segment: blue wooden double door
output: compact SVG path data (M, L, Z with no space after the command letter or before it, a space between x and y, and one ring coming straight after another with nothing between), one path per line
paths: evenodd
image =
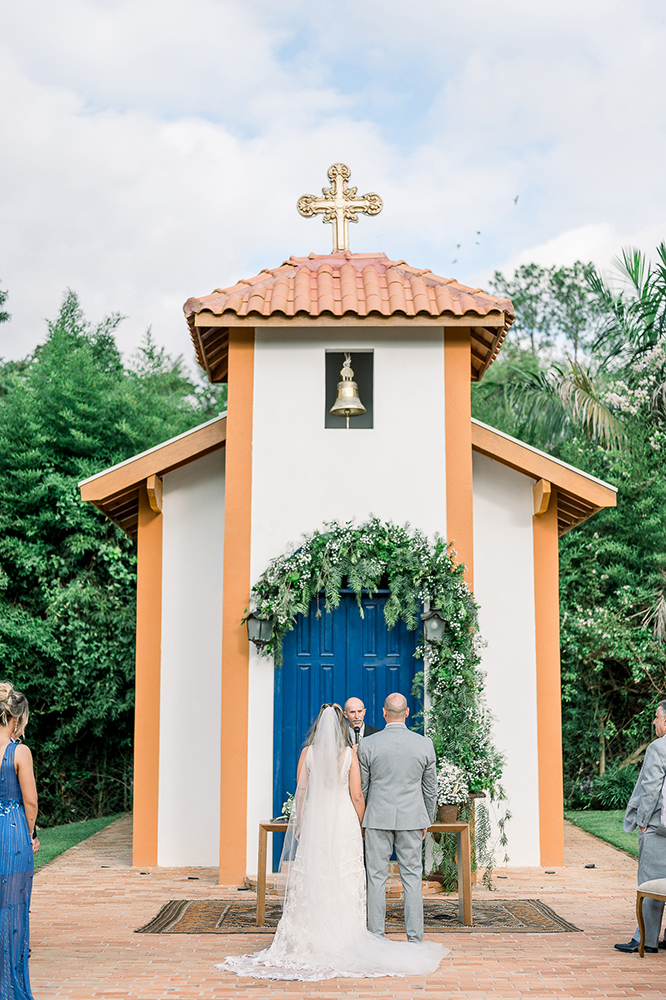
M354 594L342 593L339 607L329 614L322 610L321 617L316 618L316 600L312 604L309 617L299 615L295 628L284 637L284 665L275 669L274 736L274 815L279 815L288 792L295 792L297 762L307 734L323 702L337 702L342 706L348 697L361 697L367 709L365 722L378 727L384 726L382 708L386 695L398 690L407 696L411 715L420 708L411 696L412 678L421 665L414 658L416 634L399 621L390 631L385 625L384 606L387 596L381 594L362 600L362 618ZM281 836L274 838L274 865L279 861Z

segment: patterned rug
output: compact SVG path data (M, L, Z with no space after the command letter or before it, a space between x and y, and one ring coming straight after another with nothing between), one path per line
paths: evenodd
M459 920L457 900L424 900L425 931L540 933L575 932L580 930L538 899L473 901L473 927L464 927ZM256 926L256 903L232 900L173 900L166 903L149 923L137 929L135 933L172 934L216 934L251 933L270 934L274 932L281 915L281 904L267 901L265 926ZM387 901L386 933L405 933L403 903Z

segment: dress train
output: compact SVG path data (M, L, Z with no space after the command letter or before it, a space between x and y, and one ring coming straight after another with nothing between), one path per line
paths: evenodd
M366 925L366 883L360 825L349 794L349 776L352 749L344 749L333 789L327 789L315 764L327 747L315 744L307 752L308 794L303 808L297 848L289 873L283 913L271 946L255 954L229 957L216 968L259 979L314 981L336 978L372 978L386 976L426 975L435 971L449 950L436 942L409 943L376 936L368 931Z

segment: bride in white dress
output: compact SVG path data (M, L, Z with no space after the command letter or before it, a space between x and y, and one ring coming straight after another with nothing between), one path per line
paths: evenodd
M217 967L255 978L312 981L344 977L371 977L427 974L435 971L448 949L433 942L398 942L369 933L366 926L366 886L361 829L364 807L358 761L349 743L349 727L339 705L323 705L299 760L296 799L281 860L288 868L283 914L270 947L252 955L230 957Z

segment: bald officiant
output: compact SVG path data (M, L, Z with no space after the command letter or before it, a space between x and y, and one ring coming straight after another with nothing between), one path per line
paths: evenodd
M350 736L353 745L356 745L360 739L381 731L377 728L365 723L366 708L362 700L356 697L349 697L345 703L344 708L344 714L348 722L351 731Z

